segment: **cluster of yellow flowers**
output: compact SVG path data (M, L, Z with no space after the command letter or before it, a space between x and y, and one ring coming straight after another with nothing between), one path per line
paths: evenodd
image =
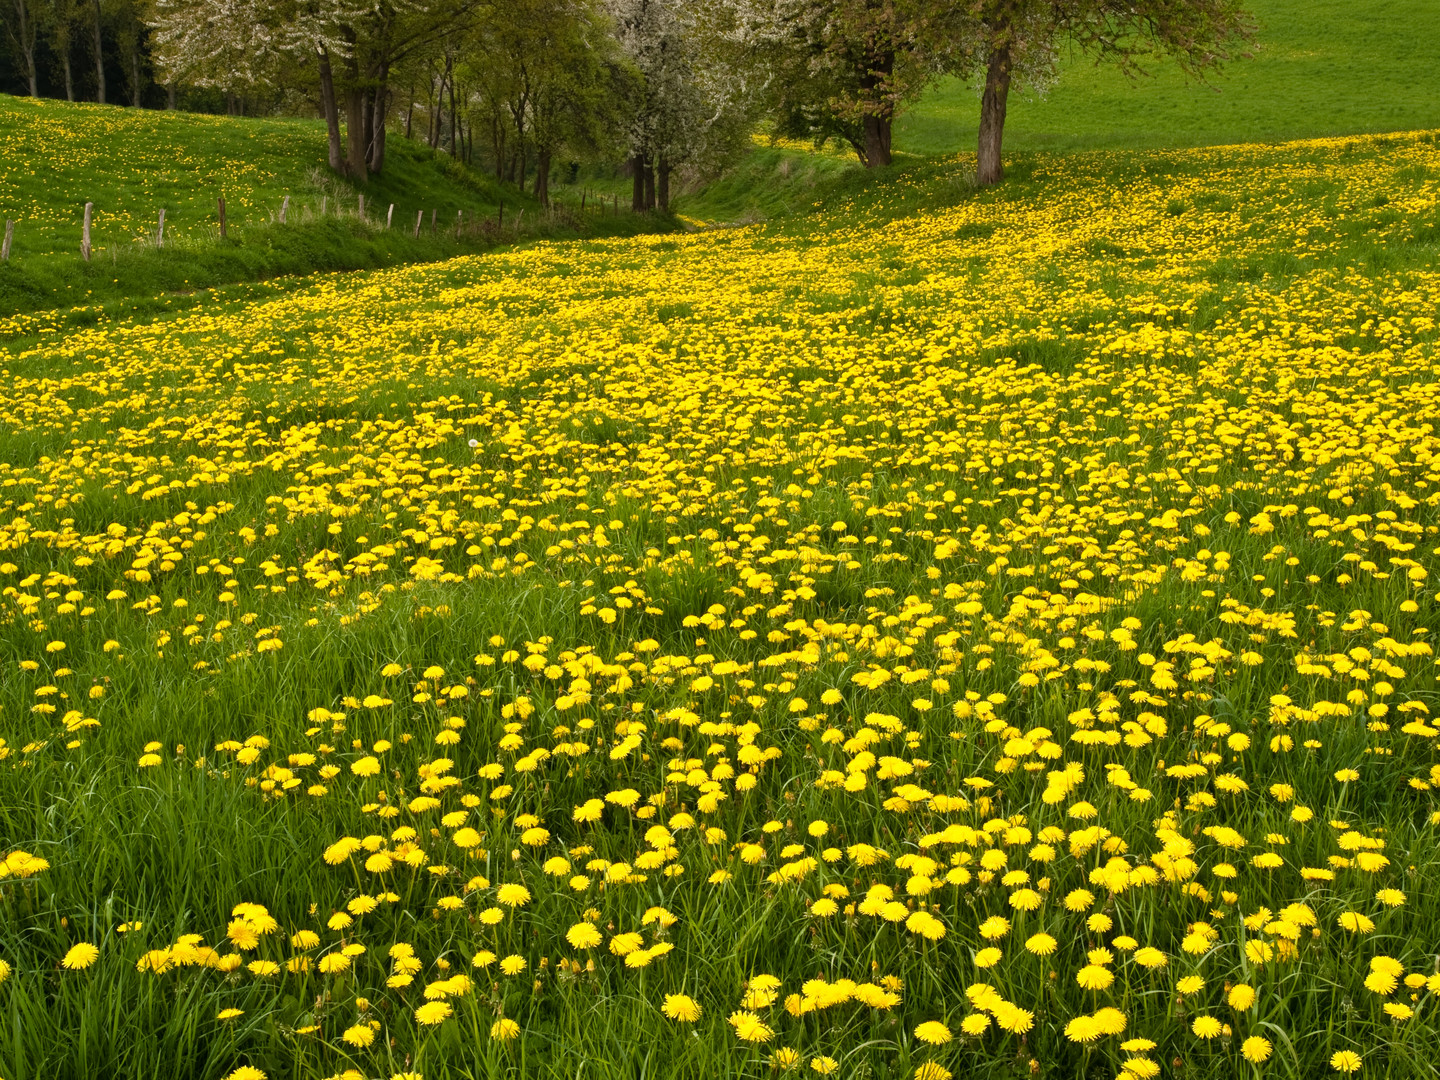
M549 1056L656 1053L672 1074L867 1068L935 1080L995 1066L1150 1078L1175 1059L1210 1076L1281 1063L1290 1074L1408 1067L1440 989L1433 948L1439 765L1431 627L1440 526L1440 363L1435 344L1440 271L1375 274L1343 262L1345 238L1368 222L1397 235L1435 205L1440 152L1429 135L1387 141L1179 153L1111 188L1112 157L1075 158L1042 184L896 220L837 214L800 226L533 248L356 278L321 279L264 303L25 338L7 357L0 406L0 637L21 659L3 690L0 784L75 784L110 770L198 806L218 789L241 799L234 844L251 824L291 837L250 880L207 883L216 902L182 921L152 894L115 889L142 928L68 949L61 989L107 963L205 1004L237 1039L236 1080L299 1061L307 1076L440 1075L461 1044L499 1070L535 1045ZM46 888L75 919L98 903L45 847L41 815L0 872L0 907ZM1226 276L1283 238L1296 263L1284 276Z

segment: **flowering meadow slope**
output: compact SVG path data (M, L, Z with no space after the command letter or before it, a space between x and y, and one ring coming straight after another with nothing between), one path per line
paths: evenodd
M216 305L159 323L56 330L35 316L11 320L0 409L0 1076L35 1077L917 1076L1427 1076L1439 1056L1440 826L1435 630L1440 507L1437 221L1440 146L1431 136L1039 160L1028 181L947 202L948 167L920 170L893 191L787 225L526 249L393 272L322 278L265 301Z

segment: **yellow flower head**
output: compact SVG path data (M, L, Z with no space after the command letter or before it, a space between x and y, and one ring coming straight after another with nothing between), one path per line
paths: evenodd
M62 966L71 970L82 970L92 965L100 955L99 949L92 944L81 942L71 947L61 961Z

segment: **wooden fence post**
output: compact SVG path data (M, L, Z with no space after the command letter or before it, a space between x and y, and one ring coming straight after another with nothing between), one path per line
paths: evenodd
M283 225L286 223L287 214L290 198L288 194L283 198L279 214L279 223Z
M328 195L322 195L322 205L320 213L321 217L327 216L328 210Z
M219 230L220 236L223 240L227 235L227 221L225 200L222 194L218 199L218 210Z
M157 248L162 248L164 240L164 232L166 211L165 208L160 208L158 215L157 240Z
M423 209L419 211L418 210L416 223L414 229L414 237L418 239L422 226L424 215Z
M394 205L393 203L389 205L386 220L386 229L389 230L392 224L394 209Z
M430 219L430 229L432 236L436 231L436 219L437 211L432 208Z
M0 262L9 262L13 236L14 220L7 219L5 225L3 243L0 243Z
M463 223L463 209L457 211L456 240L460 239L461 230Z
M363 193L360 193L358 197L358 217L363 220L365 217L365 198Z
M83 259L88 263L91 258L91 223L93 207L93 202L87 202L84 208L81 250Z

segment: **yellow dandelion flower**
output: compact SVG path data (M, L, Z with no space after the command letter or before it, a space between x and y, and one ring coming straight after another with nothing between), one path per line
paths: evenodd
M1358 1053L1347 1050L1335 1052L1330 1059L1330 1064L1332 1068L1341 1073L1354 1073L1362 1067L1362 1058Z
M1269 1040L1260 1036L1250 1036L1243 1041L1241 1048L1242 1054L1246 1060L1257 1064L1262 1063L1270 1057L1273 1047Z
M82 970L88 968L98 959L100 952L97 947L89 943L81 942L71 947L61 961L62 966L71 970Z
M531 892L521 884L510 883L501 886L497 891L496 897L499 902L510 907L519 907L528 904L531 899Z
M691 1023L697 1022L702 1014L701 1006L685 994L667 994L662 1005L662 1013L670 1019L678 1022Z
M931 1045L942 1045L951 1041L952 1037L951 1032L947 1026L937 1021L927 1021L917 1026L914 1033L916 1038Z
M1047 933L1040 932L1033 935L1026 940L1024 944L1027 951L1040 956L1049 956L1056 950L1058 943L1056 939Z
M773 1037L774 1031L762 1022L752 1011L734 1011L726 1020L735 1028L736 1034L741 1040L749 1042L767 1042Z
M1203 1015L1196 1018L1191 1025L1193 1033L1203 1039L1210 1039L1219 1035L1224 1026L1220 1020L1210 1016Z
M442 1000L428 1001L415 1010L414 1017L419 1024L426 1026L434 1026L443 1022L453 1014L453 1007L446 1001Z
M984 1033L991 1021L990 1017L986 1012L968 1014L961 1022L961 1028L964 1033L970 1036L978 1036Z

